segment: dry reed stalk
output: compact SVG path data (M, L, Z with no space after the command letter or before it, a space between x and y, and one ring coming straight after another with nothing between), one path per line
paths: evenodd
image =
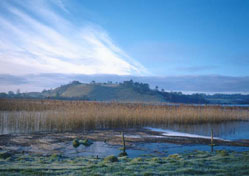
M12 131L23 131L27 132L40 131L57 131L61 132L66 131L72 131L107 128L124 128L150 126L166 125L173 124L188 124L211 123L216 123L239 120L249 120L249 108L243 107L204 106L182 105L176 105L172 106L166 105L154 105L131 103L116 103L73 101L45 100L14 100L0 99L0 130L3 131L5 127Z

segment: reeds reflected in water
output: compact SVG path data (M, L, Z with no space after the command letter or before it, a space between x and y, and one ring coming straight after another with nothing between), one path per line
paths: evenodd
M232 121L245 120L249 119L249 107L235 107L192 105L157 105L137 103L98 102L80 101L43 100L31 100L1 99L0 102L0 133L25 132L29 132L44 131L49 132L53 131L57 132L72 131L77 131L94 129L121 128L128 128L150 126L167 126L173 124L191 124L214 123L218 123Z

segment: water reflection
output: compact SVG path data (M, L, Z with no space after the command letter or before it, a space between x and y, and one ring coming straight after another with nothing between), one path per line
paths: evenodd
M51 126L51 118L46 118L50 116L55 116L57 115L55 111L51 112L50 111L40 112L35 111L33 112L17 111L19 112L6 112L2 111L0 114L0 134L18 133L39 132L45 131L52 130L56 131L55 127ZM249 139L249 121L234 121L232 122L216 123L194 124L172 124L165 126L159 128L162 128L178 132L190 133L191 134L206 136L211 136L211 129L215 130L214 131L214 136L224 139L230 140L245 139ZM28 122L26 117L30 117L28 120Z
M174 131L180 132L193 134L205 136L211 136L211 130L212 128L214 132L214 136L217 137L224 139L231 140L245 139L249 139L249 121L234 121L232 122L227 122L215 124L214 123L198 124L192 124L188 125L184 124L173 124L165 126L162 127L162 128Z

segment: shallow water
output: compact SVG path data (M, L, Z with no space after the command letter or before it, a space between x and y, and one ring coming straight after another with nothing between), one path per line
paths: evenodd
M170 154L181 153L189 152L197 150L206 151L211 151L211 147L207 145L185 145L166 143L145 143L147 144L142 144L138 145L138 147L140 146L142 150L142 148L146 151L150 151L151 154L157 154L157 152L160 152L161 154L166 156ZM214 151L219 150L238 151L248 151L249 149L248 147L243 147L225 146L215 146L214 149Z
M166 129L156 128L146 127L145 129L157 132L161 132L163 136L177 137L181 137L196 138L210 139L211 137L209 136L197 135L197 134L182 132L175 131ZM219 139L224 140L224 139L216 137L213 137L215 139Z
M78 148L74 148L72 145L72 143L68 143L64 145L66 146L63 150L59 151L64 154L63 155L70 157L82 156L91 157L105 157L111 155L116 155L116 156L121 152L120 148L123 146L113 145L111 145L104 142L98 141L97 141L92 144L92 145L87 147L82 145L81 144ZM127 153L128 153L130 157L137 157L146 153L148 153L140 149L127 149Z
M166 131L164 132L169 132L174 133L172 132L181 133L188 133L187 135L191 134L193 136L199 136L210 137L211 135L211 129L213 129L214 133L214 137L223 139L228 140L232 140L249 139L249 121L236 121L234 122L230 122L215 124L209 124L211 123L203 124L181 125L177 124L173 125L170 125L166 127L161 127L159 128ZM180 134L178 135L182 135L184 134Z
M166 143L139 143L132 147L133 148L129 148L125 151L127 152L129 157L136 157L157 156L167 156L171 154L180 153L191 152L196 150L207 151L211 151L211 147L207 145L185 145ZM107 144L103 142L94 142L91 146L87 147L86 147L82 145L77 148L73 148L72 143L67 143L65 148L59 152L65 156L70 157L84 156L87 157L97 157L97 156L101 158L111 155L116 155L116 156L121 152L120 149L121 146L115 146ZM249 149L248 147L243 147L223 146L215 146L214 151L218 150L237 151L248 151Z
M214 130L215 139L234 140L245 139L249 139L249 122L242 121L244 122L233 122L218 124L212 124L190 125L173 125L167 128L162 129L158 128L146 128L151 130L163 132L163 134L167 134L169 136L177 136L199 138L210 138L211 131L210 129ZM189 152L197 150L206 151L211 151L211 147L208 145L186 145L167 143L139 143L127 150L129 157L136 157L149 155L162 156L166 156L170 154L179 153ZM113 146L99 142L95 144L89 149L83 146L80 150L85 151L78 155L89 156L94 156L99 155L97 156L118 155L120 152L119 148L122 146ZM218 150L237 151L248 151L249 147L225 146L214 146L213 149L214 151Z
M52 114L56 116L58 112L54 111L46 111L40 112L36 111L32 112L22 111L16 111L12 112L6 111L0 111L0 134L9 134L14 133L19 134L19 133L42 132L46 132L50 131L51 132L56 131L55 127L51 127L50 123L46 117ZM215 123L193 124L172 124L165 126L160 127L156 126L156 128L161 128L167 130L171 130L172 132L181 133L189 133L193 135L206 136L211 136L211 129L213 129L215 137L230 140L249 139L249 121L234 121L232 122ZM30 117L31 118L27 120L26 117Z
M160 129L157 129L169 136L176 136L204 138L210 138L211 134L211 129L213 129L215 138L227 140L232 140L249 139L249 121L237 121L235 122L230 122L215 124L205 124L183 125L176 124L160 127ZM165 156L170 154L188 152L196 150L210 151L211 147L207 145L183 145L167 143L138 143L132 148L128 148L127 151L129 157L137 157L146 155ZM70 157L81 156L93 156L104 157L110 155L117 155L121 152L120 149L121 146L115 146L104 143L105 142L95 141L94 144L88 147L82 146L82 145L76 149L72 146L72 142L65 143L61 144L57 150L58 152ZM2 113L2 117L0 123L0 134L6 134L14 132L18 132L19 125L26 125L24 124L15 124L13 128L12 124L9 125L5 122L8 117L7 113ZM215 146L213 150L221 150L244 151L248 151L249 147L220 146ZM37 116L36 121L33 122L38 125L36 125L36 129L31 129L27 128L27 131L44 131L39 125L42 118L41 114L34 112L34 116ZM27 151L31 150L27 147ZM137 135L132 137L138 137Z

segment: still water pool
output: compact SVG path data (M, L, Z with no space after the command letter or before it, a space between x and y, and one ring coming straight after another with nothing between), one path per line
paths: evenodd
M136 157L157 156L167 156L171 154L180 153L191 152L196 150L207 151L211 151L211 147L207 145L184 145L168 143L140 143L131 148L128 148L126 152L127 152L129 157ZM95 142L94 144L88 147L82 146L76 149L72 147L72 144L68 144L66 148L65 148L61 151L63 155L70 157L84 156L89 157L103 157L111 155L116 155L116 156L121 152L120 149L121 146L117 146L109 145L103 142ZM214 151L218 150L237 151L249 151L249 147L245 147L223 146L214 146Z
M211 130L209 129L214 129L214 134L216 138L227 140L232 140L249 139L249 122L229 122L231 123L213 124L189 125L172 125L166 128L147 128L147 129L164 132L163 134L171 136L180 136L187 137L210 138ZM135 143L132 147L127 149L128 157L134 157L154 155L155 156L166 156L171 154L189 152L197 150L206 151L211 151L211 147L209 145L191 144L183 144L161 143ZM63 152L64 153L69 156L95 156L102 157L110 155L119 155L121 146L115 146L107 144L103 142L96 142L89 147L81 146L76 149L73 148L71 143L68 143L67 146ZM214 146L214 151L218 150L237 151L249 151L249 147L227 146Z
M232 140L249 139L249 121L233 121L235 122L215 123L195 124L185 125L177 124L160 127L159 129L165 130L165 132L172 132L185 133L195 135L205 136L210 137L211 135L211 129L213 129L215 137L220 138L227 140Z

